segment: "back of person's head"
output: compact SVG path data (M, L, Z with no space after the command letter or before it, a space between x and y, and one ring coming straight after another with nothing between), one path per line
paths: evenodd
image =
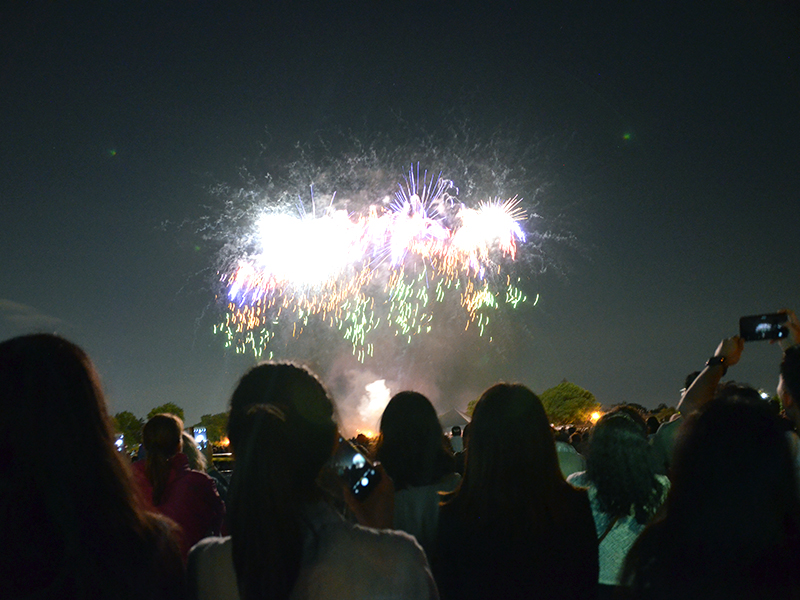
M270 403L281 406L292 406L299 415L310 423L330 421L333 413L333 405L324 388L317 378L304 368L290 363L278 363L270 362L260 364L248 370L240 380L231 398L228 426L228 435L232 448L237 451L242 442L242 423L250 408L256 405ZM308 403L307 398L315 398L316 402Z
M233 546L233 555L240 593L243 598L286 598L290 594L298 575L302 558L303 532L302 528L303 512L308 503L319 499L321 494L316 482L319 472L333 452L337 431L333 403L320 381L306 369L287 363L263 363L246 372L233 395L229 430L232 444L235 438L236 463L229 493L228 514Z
M731 533L741 539L750 534L756 538L773 533L769 524L775 516L793 505L797 498L796 475L787 441L777 421L755 389L745 393L744 386L732 386L727 389L731 394L714 400L693 416L686 425L678 442L673 467L673 483L668 506L670 513L682 519L696 518L706 523L706 529L720 526L716 532L722 539ZM723 522L741 521L734 532ZM763 518L764 524L752 527Z
M747 384L741 383L733 380L720 383L715 391L714 399L721 400L726 400L736 402L749 402L757 404L763 404L763 400L760 392Z
M800 404L800 346L793 346L786 350L783 357L780 368L780 374L786 389L793 399L796 404Z
M457 425L451 428L451 433L452 437L460 437L462 433L461 427Z
M647 433L651 435L656 433L660 425L658 418L654 415L650 415L646 421L647 429Z
M142 432L143 443L147 451L148 456L158 455L169 458L181 451L183 424L180 418L172 414L164 413L152 416L144 426Z
M190 469L203 472L207 471L207 459L198 446L194 437L184 430L182 433L182 451L187 457Z
M4 405L0 442L16 451L13 456L20 466L35 468L36 474L41 477L69 478L82 477L92 482L96 470L102 468L107 459L106 450L112 439L105 403L98 377L88 357L81 349L64 339L55 336L43 334L19 337L0 344L0 383ZM35 441L42 435L58 435L59 457L56 461L50 445Z
M600 418L592 430L587 455L587 475L597 489L597 500L602 511L615 516L626 516L633 507L637 522L644 524L655 514L663 494L662 486L656 478L647 437L647 425L637 410L619 407Z
M146 462L145 473L153 488L153 502L154 506L160 505L164 498L170 471L170 459L181 451L183 422L176 416L171 414L158 414L150 418L144 426L142 433L143 444L146 450Z
M565 483L559 467L549 421L539 398L524 385L501 383L486 390L475 406L469 430L469 440L464 477L459 487L446 502L472 519L490 517L517 521L526 525L553 508L558 499L557 492Z
M453 472L454 468L452 453L449 449L434 407L428 398L418 392L404 391L395 395L386 406L380 421L380 435L376 455L393 481L396 489L400 490L413 486L422 486L432 484L440 480L445 474Z
M686 375L684 382L683 391L687 390L694 382L700 374L700 371L694 371Z
M0 450L4 459L0 462L0 512L4 520L0 575L4 590L10 597L31 595L37 588L41 597L112 597L130 597L118 589L128 587L130 569L146 560L147 543L157 534L154 523L138 507L129 468L114 446L114 436L98 377L90 359L79 347L55 335L39 334L15 338L0 344L0 401L3 415L0 419ZM41 436L54 437L54 443L43 443Z
M763 401L742 386L730 386L726 395L710 402L688 418L679 438L672 469L672 483L663 512L641 535L628 557L625 578L638 589L645 587L671 590L665 597L685 598L751 598L800 597L800 582L796 567L800 560L800 505L797 476L788 442L777 420Z

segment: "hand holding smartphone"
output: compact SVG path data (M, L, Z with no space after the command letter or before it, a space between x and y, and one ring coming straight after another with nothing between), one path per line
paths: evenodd
M776 340L785 338L790 334L787 325L788 317L786 313L771 313L741 317L739 321L740 337L745 341Z
M381 480L381 473L371 461L351 442L340 437L338 447L332 458L332 467L336 473L345 483L356 499L363 501L379 484Z

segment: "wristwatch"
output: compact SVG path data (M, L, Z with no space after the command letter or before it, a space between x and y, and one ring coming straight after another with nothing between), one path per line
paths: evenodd
M709 367L719 365L723 366L723 377L727 372L727 357L723 356L711 356L706 363L706 367Z

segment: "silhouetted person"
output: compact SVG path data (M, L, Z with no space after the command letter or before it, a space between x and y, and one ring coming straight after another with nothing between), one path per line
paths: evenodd
M672 485L662 512L645 528L627 557L623 579L632 588L632 597L637 599L726 600L733 598L745 600L800 598L800 500L790 448L781 428L756 390L738 385L728 385L716 399L703 404L684 424L672 467Z
M427 397L417 392L403 391L394 396L386 406L380 421L380 436L377 447L376 456L392 479L396 490L394 503L393 528L413 534L431 559L436 535L439 509L439 493L452 491L460 479L455 470L455 461L438 419L435 409Z
M682 418L695 409L688 404L683 404L683 412L676 412L671 418L660 425L650 440L653 451L653 461L658 474L668 475L679 430L683 422ZM680 391L682 400L688 390L701 373L700 371L693 371L685 377L684 386Z
M231 537L205 539L195 546L189 557L190 585L199 600L263 599L419 598L425 600L437 595L424 553L413 538L401 532L375 530L346 523L325 500L317 481L321 470L333 454L338 435L333 403L319 380L304 368L284 363L263 363L246 372L233 395L229 434L237 458L229 492L228 514ZM389 495L383 496L380 486L362 502L349 498L356 514L368 515L384 497L391 499L391 481L385 474L381 484Z
M456 425L451 428L451 435L450 442L452 450L455 454L462 452L464 449L461 426Z
M665 476L656 474L647 437L647 425L637 410L629 407L619 407L605 415L595 424L590 437L587 458L587 470L570 476L567 481L577 487L588 488L599 546L599 568L600 598L612 598L627 554L635 539L653 517L663 501L669 487L669 481Z
M183 447L182 436L183 422L173 414L158 414L149 419L143 429L143 444L146 449L146 459L133 465L136 482L149 509L168 517L180 526L182 554L185 558L193 545L203 538L212 535L218 535L226 509L217 491L214 480L204 472L190 469L188 456L182 452Z
M575 489L565 482L560 470L548 419L539 398L525 386L514 384L499 384L487 389L476 405L470 425L470 436L464 477L455 492L444 496L440 514L434 571L442 598L456 599L513 598L593 598L596 594L598 575L597 539L588 497L585 491Z
M115 438L97 374L87 355L71 342L53 335L29 335L0 343L0 448L3 458L0 462L0 593L5 598L89 599L106 598L129 600L183 598L185 584L183 566L171 523L143 511L137 500L129 466L114 444ZM43 435L54 439L44 444Z

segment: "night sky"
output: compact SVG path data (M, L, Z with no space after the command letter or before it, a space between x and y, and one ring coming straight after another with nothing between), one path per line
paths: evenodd
M534 226L551 234L525 272L525 291L540 302L505 315L491 345L458 335L461 321L444 335L360 365L325 332L279 350L279 356L307 362L324 378L343 407L359 398L366 383L384 378L393 392L412 386L428 394L441 410L465 404L498 379L518 380L541 392L565 378L593 392L601 403L675 404L686 373L701 368L721 338L737 333L739 316L800 306L800 4L780 1L656 2L341 2L319 3L179 1L169 2L5 3L0 20L0 339L35 331L56 331L87 349L103 379L112 412L129 410L141 416L165 401L185 407L187 423L223 410L238 377L256 359L227 351L213 329L221 311L214 300L223 232L202 228L225 207L225 196L213 190L246 188L248 179L289 171L300 147L323 148L332 156L348 156L356 142L383 149L398 166L421 160L412 150L425 138L446 157L465 151L474 160L491 148L522 178L518 193L538 216ZM752 343L728 376L774 392L780 351L764 343ZM428 168L449 173L428 154Z

